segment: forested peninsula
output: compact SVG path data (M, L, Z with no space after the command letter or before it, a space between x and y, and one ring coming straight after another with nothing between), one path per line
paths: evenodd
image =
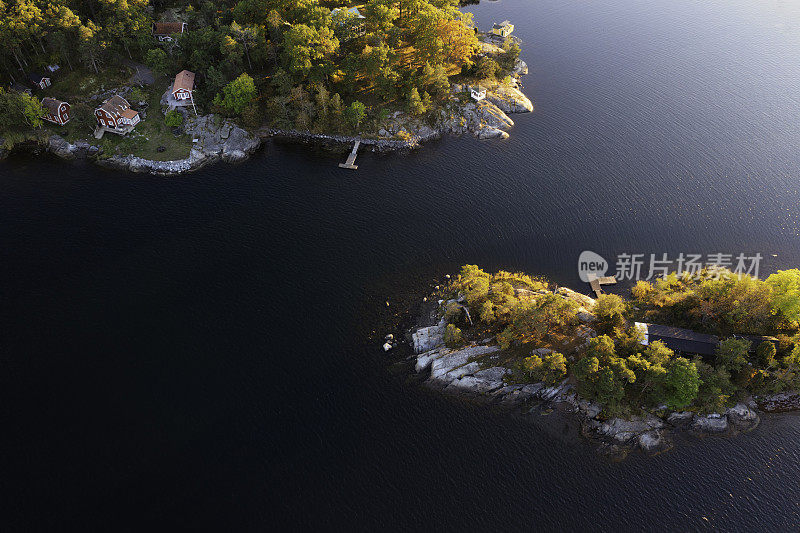
M582 434L599 439L615 451L635 445L653 454L671 447L670 434L679 428L698 432L727 433L752 429L760 420L757 412L800 409L800 269L780 271L763 280L717 268L707 268L694 275L673 273L653 281L638 281L627 298L605 293L595 299L526 274L505 272L491 274L468 264L454 278L427 299L422 317L423 325L412 330L417 372L428 373L428 382L451 391L516 405L564 405L580 417Z
M217 160L239 161L257 148L262 139L276 135L305 140L344 143L361 140L363 145L382 150L417 147L423 141L449 133L504 138L513 123L507 114L533 111L532 103L521 91L520 77L529 70L520 59L520 40L513 35L514 26L508 20L481 31L454 0L371 0L363 4L315 0L167 1L129 0L10 0L0 5L0 33L7 44L0 56L0 141L0 157L16 146L39 145L64 158L89 157L111 166L167 174L183 172Z

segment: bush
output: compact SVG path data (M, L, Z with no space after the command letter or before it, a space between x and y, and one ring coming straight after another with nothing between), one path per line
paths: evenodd
M183 115L178 111L174 109L166 113L165 118L165 123L168 127L172 128L181 126L183 122Z
M261 110L261 106L256 102L252 102L243 109L242 118L243 124L247 127L253 129L260 127L263 121L263 114Z
M493 80L500 69L500 67L496 61L488 57L481 57L475 65L475 76L479 79Z
M533 378L549 385L557 383L563 379L567 372L566 364L567 364L566 358L560 353L556 352L552 352L542 358L536 355L528 357L523 361L523 369Z
M463 337L461 329L452 324L447 324L444 334L444 341L447 346L453 348L460 346L463 342Z
M755 354L755 364L762 368L769 368L775 366L776 362L775 358L776 354L776 349L774 343L767 341L763 341L757 346Z

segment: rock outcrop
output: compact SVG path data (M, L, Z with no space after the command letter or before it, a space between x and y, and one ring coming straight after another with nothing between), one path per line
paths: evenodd
M758 398L759 407L766 412L782 412L787 411L800 410L800 392L792 391L768 395Z
M260 146L260 140L232 122L212 114L188 118L184 127L185 131L196 139L195 148L207 158L214 160L219 159L228 162L237 162L243 160Z
M445 328L445 323L443 319L439 324L433 326L418 328L412 335L413 346L415 353L420 354L424 352L428 352L443 344L443 336ZM418 372L421 369L417 368Z
M519 89L512 87L502 85L491 91L487 91L486 99L493 104L506 113L521 113L533 111L533 105L530 99L523 94Z
M74 144L70 143L58 135L52 135L47 140L46 147L47 151L58 157L67 160L83 159L89 157L93 157L99 153L99 148L84 141L78 141Z
M744 431L748 431L756 427L760 422L760 418L756 411L746 404L740 403L726 411L727 419L737 430Z
M695 415L693 420L692 427L695 430L704 432L715 433L723 432L728 430L728 419L725 414L713 413L706 415Z
M646 417L632 417L628 420L619 418L614 418L600 424L596 431L600 435L608 437L618 442L623 443L629 441L653 430L664 428L664 423L658 418L648 414Z

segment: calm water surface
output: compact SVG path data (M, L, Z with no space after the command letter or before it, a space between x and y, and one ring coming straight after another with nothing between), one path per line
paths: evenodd
M509 17L524 41L523 57L532 68L524 89L536 101L536 113L516 116L511 138L503 143L448 138L407 156L360 154L357 173L337 169L338 158L291 146L270 144L248 164L218 165L179 179L130 175L22 155L0 165L0 388L4 407L2 448L5 530L183 530L358 529L677 531L693 530L796 531L800 523L800 417L790 414L767 417L755 432L735 438L691 439L655 459L635 454L622 463L610 463L545 419L514 416L440 396L409 379L405 368L390 365L375 339L402 301L464 263L540 273L583 290L574 267L579 252L587 248L612 257L618 253L759 252L767 256L762 272L800 264L798 167L800 132L800 7L794 2L504 0L470 7L481 27Z

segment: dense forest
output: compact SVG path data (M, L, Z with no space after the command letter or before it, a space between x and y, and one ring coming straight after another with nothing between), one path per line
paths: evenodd
M630 299L604 293L592 304L587 297L585 306L552 291L546 281L508 272L487 273L473 265L466 265L448 287L444 296L460 300L463 304L451 301L442 311L446 320L445 341L453 348L494 333L503 351L507 366L515 370L517 381L541 380L552 384L569 377L583 397L600 402L607 414L631 414L642 408L694 409L706 412L719 410L749 395L800 389L800 269L780 271L763 280L733 274L725 270L705 270L698 276L672 274L654 282L640 281L632 290ZM635 322L646 322L688 328L720 338L713 357L702 357L687 353L676 353L659 340L642 345L643 337Z
M519 47L510 40L502 57L476 59L479 44L470 14L461 13L455 0L371 0L359 5L313 0L170 1L128 0L0 0L0 34L6 44L0 63L5 86L26 80L26 74L57 63L63 70L102 74L109 69L117 69L127 60L145 63L158 75L170 76L185 68L196 73L198 100L203 109L240 117L245 124L254 127L266 122L276 127L317 131L358 130L366 119L384 117L395 108L420 116L434 108L449 93L449 75L492 78L508 68L519 54ZM0 128L37 126L35 102L4 92L0 105L10 110ZM153 39L153 22L186 22L186 31L167 43Z

